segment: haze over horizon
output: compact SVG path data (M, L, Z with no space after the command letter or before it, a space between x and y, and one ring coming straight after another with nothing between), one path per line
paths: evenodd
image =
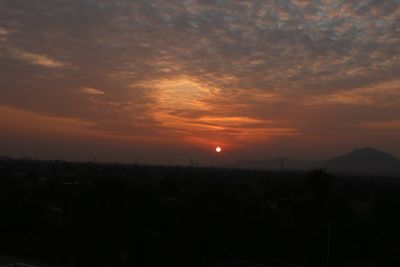
M299 159L327 159L363 147L374 147L400 158L400 1L288 0L273 1L205 0L158 0L116 1L96 0L66 1L0 0L0 155L19 157L24 156L41 159L92 160L94 156L100 161L185 164L192 160L202 164L220 164L244 158L261 159L283 156ZM220 154L214 153L217 146L224 148Z

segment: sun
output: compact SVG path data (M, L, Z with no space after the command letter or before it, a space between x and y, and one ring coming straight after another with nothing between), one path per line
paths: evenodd
M221 147L216 147L216 149L215 149L217 153L219 153L223 150L222 149Z

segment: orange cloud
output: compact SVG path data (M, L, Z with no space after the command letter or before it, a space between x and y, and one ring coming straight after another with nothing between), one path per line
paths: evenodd
M361 124L361 127L366 128L368 128L374 130L394 131L400 131L400 120L388 120L384 121L368 122Z
M162 137L156 136L139 136L126 134L122 134L109 130L102 130L98 129L98 124L92 121L70 118L51 116L0 105L0 123L2 126L2 131L0 134L21 135L27 134L30 136L37 135L58 137L62 138L66 136L88 137L89 138L109 140L120 141L135 141L146 141L156 143L163 142L167 142L168 140Z
M11 49L11 55L16 58L22 60L31 64L38 65L50 68L57 68L64 67L68 66L68 64L51 58L48 56L40 54L33 53L18 49Z
M393 81L389 81L362 87L356 89L340 91L336 93L332 94L323 95L315 97L311 97L308 103L313 105L330 104L339 104L362 105L368 106L375 105L381 105L385 106L398 105L400 104L400 80Z
M92 136L98 136L101 132L91 129L95 124L92 122L70 118L54 117L35 113L5 106L0 106L0 120L4 131L7 130L14 133L48 134L67 135Z
M83 87L85 88L81 88L80 91L82 93L92 95L103 95L106 93L103 91L99 90L95 88L89 87Z
M189 76L179 76L174 78L153 80L134 85L134 87L139 86L148 91L153 100L153 104L148 111L148 115L153 118L162 132L174 139L181 138L189 143L208 144L233 144L238 141L245 143L254 142L269 142L274 138L296 135L298 133L294 128L280 126L276 121L257 118L247 114L250 103L266 103L282 101L281 96L276 93L253 90L248 94L249 90L234 89L228 95L216 85L214 86L210 83L205 83Z

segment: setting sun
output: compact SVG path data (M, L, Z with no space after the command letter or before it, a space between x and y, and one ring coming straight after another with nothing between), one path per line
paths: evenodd
M216 152L220 153L222 150L222 148L220 147L216 147L215 151L216 149Z

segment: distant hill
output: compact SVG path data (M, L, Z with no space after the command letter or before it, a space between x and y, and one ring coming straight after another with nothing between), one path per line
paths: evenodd
M380 151L372 148L362 148L360 149L356 149L349 153L345 155L336 157L323 163L323 167L332 170L340 172L349 172L371 174L400 174L400 161L391 155L385 152Z
M323 161L307 161L295 160L282 157L265 160L241 160L235 163L235 167L247 169L272 170L278 170L282 169L287 170L309 170L317 168L325 168L330 171L344 173L365 174L400 175L400 160L387 153L371 148L362 148L360 149L356 149L349 153L344 155L335 157L329 160Z

